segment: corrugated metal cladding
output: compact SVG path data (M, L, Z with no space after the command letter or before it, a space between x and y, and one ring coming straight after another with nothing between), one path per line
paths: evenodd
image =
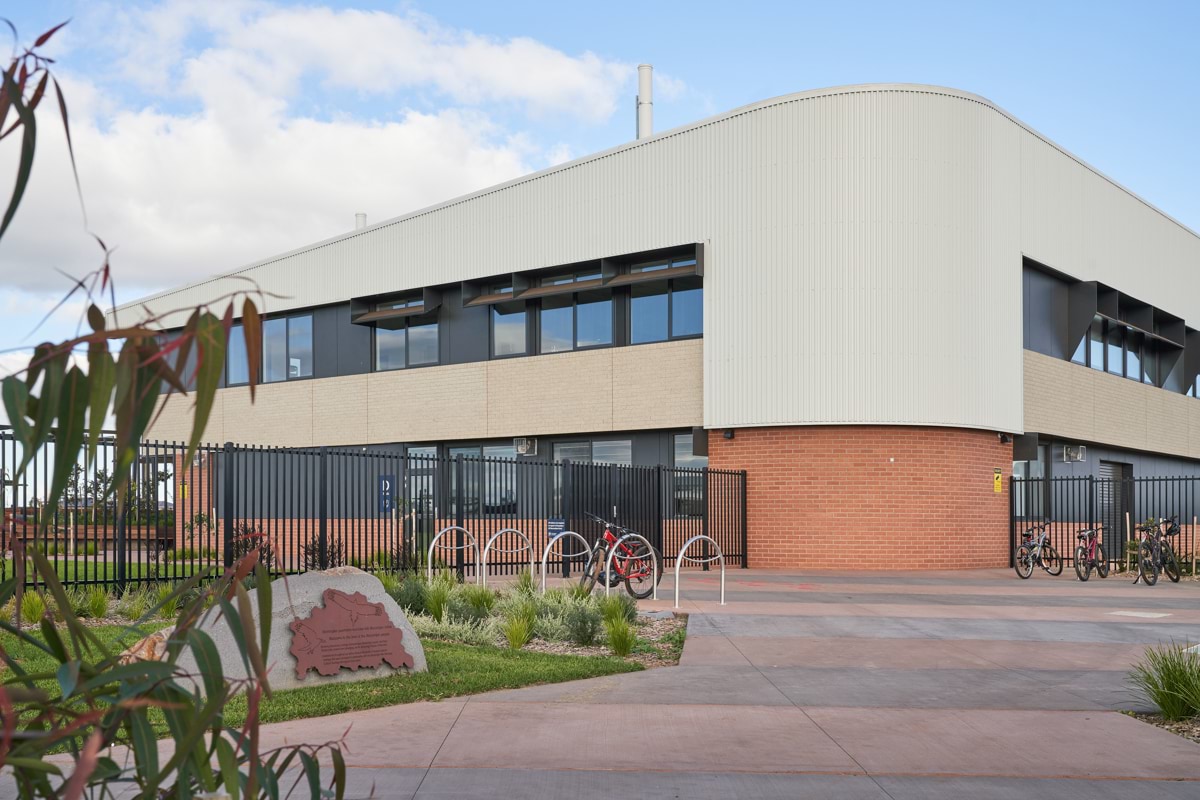
M706 241L705 426L884 423L962 426L1011 431L1022 429L1021 257L1023 253L1083 280L1100 280L1196 323L1200 322L1200 238L978 97L934 87L878 85L804 93L767 101L276 258L242 271L265 289L290 298L269 308L279 310L697 241ZM245 284L220 278L161 296L150 305L162 309L193 305Z

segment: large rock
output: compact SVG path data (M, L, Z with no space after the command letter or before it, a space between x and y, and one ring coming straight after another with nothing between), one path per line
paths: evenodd
M377 578L354 567L339 567L330 570L289 577L272 582L272 622L267 661L269 679L272 689L285 689L339 682L359 681L428 670L422 645L403 611L387 593ZM401 633L402 646L412 661L413 667L396 669L381 661L380 666L338 670L334 675L320 675L314 668L302 679L297 676L297 658L290 653L293 643L292 622L310 620L313 611L329 607L324 598L326 591L331 589L350 595L361 595L355 601L382 607L383 613ZM212 612L200 627L212 637L221 658L226 677L234 679L246 677L241 655L226 620ZM187 672L197 672L196 664L190 652L186 650L179 659L179 666ZM250 594L252 608L257 620L257 597L253 590ZM371 615L368 624L378 627L380 621Z

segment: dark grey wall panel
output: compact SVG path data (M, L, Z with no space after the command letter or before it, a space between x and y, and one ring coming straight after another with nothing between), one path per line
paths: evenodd
M1100 477L1100 461L1113 461L1132 465L1132 475L1136 478L1181 476L1200 476L1200 462L1175 457L1144 453L1097 445L1087 445L1087 459L1083 462L1065 462L1061 461L1063 441L1047 442L1043 440L1042 444L1047 444L1048 471L1051 477L1084 477L1089 476Z
M373 355L372 346L372 329L368 326L352 324L349 304L335 306L336 311L337 375L343 376L370 372Z
M1027 266L1023 269L1024 335L1024 348L1062 359L1069 359L1072 354L1067 352L1068 340L1069 290L1067 283L1060 279Z

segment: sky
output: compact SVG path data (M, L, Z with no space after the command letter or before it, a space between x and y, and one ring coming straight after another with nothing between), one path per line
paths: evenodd
M0 14L15 23L24 45L56 23L71 20L48 47L66 95L90 228L110 245L120 303L351 230L356 211L377 222L633 139L637 63L655 64L655 129L660 131L767 98L807 89L868 82L908 82L950 86L984 96L1194 230L1200 230L1200 154L1195 137L1200 124L1200 3L1192 2L722 2L403 2L287 2L283 0L175 0L127 3L0 0ZM72 301L34 330L78 277L98 266L100 252L84 227L55 110L46 102L39 113L39 149L26 201L0 244L0 376L24 364L34 343L73 335L83 304ZM17 151L15 137L0 141L0 190L12 184Z

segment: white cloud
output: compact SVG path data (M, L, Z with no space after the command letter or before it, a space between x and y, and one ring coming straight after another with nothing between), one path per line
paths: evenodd
M115 93L101 73L63 75L90 224L116 250L113 263L127 301L135 289L164 287L199 278L350 229L358 210L377 221L490 185L567 158L571 151L561 144L538 145L524 133L500 126L498 110L508 106L530 116L551 114L591 121L612 115L633 68L589 54L569 55L529 38L502 40L442 27L426 17L312 7L286 8L259 2L174 2L144 10L122 11L115 73L135 77L140 91L153 93L150 100L119 106L130 85ZM101 252L82 231L60 126L46 103L39 112L41 138L31 187L15 224L0 245L0 286L55 294L70 286L53 267L78 275L99 265ZM374 112L354 118L341 106L314 108L314 86L369 100ZM429 92L439 100L431 111L394 106L400 92ZM0 176L13 175L16 148L0 145Z

